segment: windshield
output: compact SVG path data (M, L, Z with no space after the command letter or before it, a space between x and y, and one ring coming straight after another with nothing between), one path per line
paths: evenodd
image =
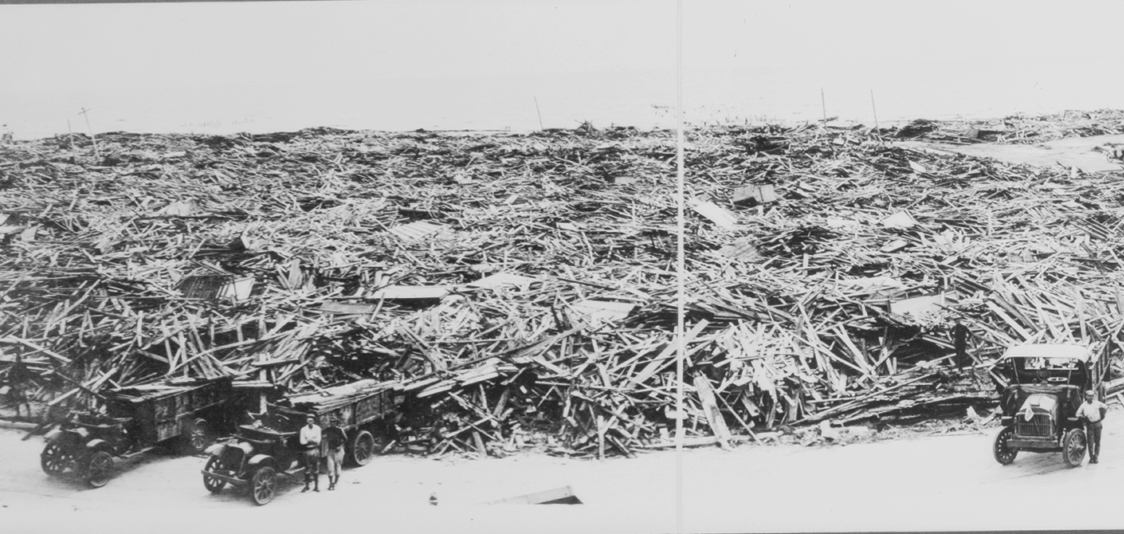
M1025 369L1030 370L1061 370L1072 371L1077 370L1077 361L1071 358L1060 358L1039 357L1035 358L1028 358L1024 359L1025 365Z
M1007 358L1002 366L1010 376L1014 383L1021 384L1079 385L1085 381L1084 362L1072 358L1050 357L1043 356L1041 357L1027 357Z

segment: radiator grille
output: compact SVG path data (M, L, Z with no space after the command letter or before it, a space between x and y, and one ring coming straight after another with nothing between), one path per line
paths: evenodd
M1029 422L1021 415L1016 415L1016 435L1021 436L1038 436L1045 437L1054 435L1054 423L1048 414L1035 414Z

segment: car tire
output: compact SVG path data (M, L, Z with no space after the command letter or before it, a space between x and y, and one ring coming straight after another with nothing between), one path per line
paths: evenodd
M1063 439L1063 458L1069 467L1076 467L1080 466L1085 456L1087 449L1087 442L1084 430L1076 428L1068 430Z
M98 451L93 453L90 457L86 459L83 468L83 477L87 484L92 488L100 488L105 486L109 481L112 476L113 466L113 460L111 455L105 451Z
M60 441L50 441L41 454L41 467L44 472L51 476L59 476L69 467L73 464L75 456L71 451L70 447Z
M213 494L219 493L226 486L227 482L221 479L204 474L203 477L205 488ZM208 472L212 472L222 474L226 474L226 468L223 464L219 456L212 456L206 464L204 470Z
M1014 461L1019 450L1008 445L1013 433L1011 427L1007 427L1002 429L996 437L993 446L993 453L997 462L1003 465L1009 465Z
M210 425L205 419L197 418L190 422L184 432L183 436L184 451L189 454L201 454L213 441L211 436Z
M360 430L352 441L350 449L351 452L350 457L352 464L358 467L364 466L370 462L374 456L376 443L371 433L366 430Z
M251 480L250 489L251 497L256 504L260 506L268 504L274 497L277 491L277 480L276 471L271 467L265 466L256 471Z

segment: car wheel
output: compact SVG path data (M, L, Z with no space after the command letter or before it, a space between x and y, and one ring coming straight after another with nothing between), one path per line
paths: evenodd
M354 439L351 449L352 462L357 466L363 466L370 462L375 452L375 441L372 435L366 430L360 430Z
M269 503L275 496L277 486L276 473L274 469L268 466L263 467L256 471L252 479L251 486L251 496L257 505L264 505Z
M226 486L226 481L204 474L203 479L206 489L212 493L218 493ZM219 456L212 456L205 466L205 471L221 474L225 474L226 469Z
M58 476L62 474L73 461L74 456L68 449L58 442L53 441L49 442L41 454L41 466L44 472L51 476Z
M184 435L187 453L196 454L202 453L211 442L209 423L205 419L199 418L191 422Z
M92 454L86 463L84 470L84 477L87 484L94 488L100 488L106 485L110 479L112 472L112 468L113 462L112 457L107 451L99 451Z
M1011 427L1006 427L998 434L994 442L993 451L996 461L1003 465L1008 465L1012 463L1017 455L1018 450L1010 446L1009 442L1013 434Z
M1087 447L1086 437L1083 430L1074 428L1068 431L1064 437L1063 448L1063 457L1067 465L1071 467L1079 467L1084 459Z

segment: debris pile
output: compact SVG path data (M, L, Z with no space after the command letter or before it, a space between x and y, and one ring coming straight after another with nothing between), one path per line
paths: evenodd
M406 450L439 454L460 451L499 454L532 445L579 456L622 454L671 444L677 417L683 419L690 444L730 444L787 426L836 424L953 412L992 401L988 364L1010 343L1077 340L1102 346L1120 333L1124 298L1119 289L1124 187L1114 174L1074 176L1064 168L1039 169L890 146L876 132L816 127L710 128L689 134L684 411L676 412L675 145L671 132L584 128L524 135L354 132L322 129L280 134L219 137L99 134L100 160L86 137L48 139L0 147L0 369L19 355L36 376L31 388L35 400L60 409L90 402L107 389L233 376L235 387L298 397L357 381L395 381L411 407L397 428ZM955 361L951 331L956 318L970 329L971 362Z

